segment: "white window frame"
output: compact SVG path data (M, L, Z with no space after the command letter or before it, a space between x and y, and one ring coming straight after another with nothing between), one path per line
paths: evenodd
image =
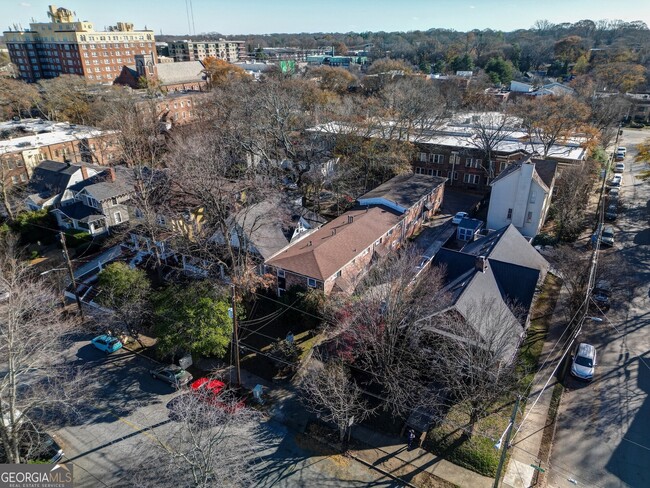
M121 214L122 213L118 211L114 213L114 219L117 224L121 223L123 222Z
M312 278L308 278L308 287L315 288L316 288L317 284L316 279Z
M482 163L482 159L476 158L466 158L465 165L465 167L472 168L478 168L480 167Z
M284 278L286 277L285 270L281 269L277 269L276 272L277 277L280 278Z
M507 216L506 219L508 220L512 220L512 216L513 210L512 208L509 208L507 212Z
M480 175L476 174L469 173L465 173L464 175L463 182L469 184L473 184L477 185L480 184Z

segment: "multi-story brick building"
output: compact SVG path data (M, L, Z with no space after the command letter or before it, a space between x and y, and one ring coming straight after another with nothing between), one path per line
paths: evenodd
M414 129L400 131L392 124L386 123L384 127L380 126L373 129L355 127L343 124L330 123L310 129L311 133L321 141L321 149L332 148L339 134L357 134L361 137L390 138L411 142L416 147L415 156L412 162L413 171L418 174L448 178L447 186L483 193L487 192L490 184L499 174L511 164L529 155L542 155L544 151L541 143L530 139L526 131L517 124L517 120L512 119L512 126L490 129L489 119L503 116L496 113L483 114L458 114L450 119L440 123L438 127L420 130ZM586 139L577 135L557 142L548 148L547 159L556 161L560 167L583 162L587 158ZM491 161L486 159L486 145L481 141L491 137L490 149ZM481 130L485 137L481 138Z
M154 110L159 119L164 123L168 123L170 127L176 125L183 125L197 120L200 114L200 106L208 100L209 94L202 92L172 92L161 98L145 98L137 104L138 108L145 113L150 113Z
M217 41L198 41L186 40L172 41L168 43L169 56L176 61L201 61L208 57L213 57L230 62L235 62L246 57L245 41L233 41L220 39Z
M119 22L105 31L96 31L92 22L84 21L75 21L73 13L67 9L50 6L48 12L51 22L41 23L31 23L28 30L10 30L3 33L12 62L17 66L20 77L29 82L35 82L40 79L57 77L62 74L70 74L82 76L90 83L111 83L120 73L123 66L133 64L135 54L151 54L156 57L154 33L150 30L134 30L132 23Z
M311 233L306 231L303 237L271 256L265 263L266 271L276 276L278 295L294 286L319 289L326 294L334 292L351 293L375 261L400 247L429 218L437 211L443 200L445 179L421 175L408 174L397 176L357 199L358 206Z
M116 133L99 130L91 127L72 124L51 122L40 119L24 119L14 121L0 122L0 164L2 165L0 174L3 178L5 187L26 183L32 175L32 169L45 160L79 163L91 163L105 165L118 161L119 155L119 148L115 141Z

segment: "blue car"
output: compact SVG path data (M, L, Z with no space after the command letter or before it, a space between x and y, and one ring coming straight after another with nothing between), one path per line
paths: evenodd
M91 344L101 351L105 352L107 354L113 353L123 347L123 344L116 338L112 336L108 335L101 335L96 337L91 340Z

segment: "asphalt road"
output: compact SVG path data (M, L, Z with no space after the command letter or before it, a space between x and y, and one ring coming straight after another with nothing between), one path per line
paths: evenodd
M585 324L578 341L592 343L598 350L596 377L592 383L582 383L568 377L565 382L568 389L563 396L559 411L557 429L551 459L548 481L550 487L650 487L650 326L650 184L636 179L634 175L646 167L644 163L634 163L635 145L650 136L650 131L625 130L620 144L627 147L626 167L622 192L624 210L615 223L616 243L614 249L604 251L620 262L619 277L615 282L612 307L601 323L591 322Z
M147 358L123 349L107 357L92 347L88 341L78 341L71 352L69 358L82 364L101 378L93 392L93 399L83 406L76 419L53 434L65 451L65 461L74 465L75 487L132 486L134 466L155 448L157 438L164 438L165 430L170 424L167 405L178 393L162 382L151 378L148 371L156 364ZM261 473L258 486L266 488L312 487L392 487L400 485L355 461L332 453L314 452L296 440L296 436L274 420L263 423L264 451L256 463Z

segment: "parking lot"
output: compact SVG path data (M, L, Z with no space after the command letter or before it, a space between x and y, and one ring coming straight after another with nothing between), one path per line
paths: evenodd
M548 476L548 485L554 487L588 486L593 487L635 487L650 486L650 398L650 297L650 227L649 223L650 185L634 178L646 165L633 162L635 144L650 136L650 132L625 130L621 145L627 146L626 169L623 176L622 197L622 211L614 225L616 242L613 248L601 251L619 261L618 276L613 285L618 291L609 311L603 317L603 322L588 321L584 326L578 342L588 342L596 347L598 355L595 378L590 384L567 376L565 383L567 389L562 398Z

